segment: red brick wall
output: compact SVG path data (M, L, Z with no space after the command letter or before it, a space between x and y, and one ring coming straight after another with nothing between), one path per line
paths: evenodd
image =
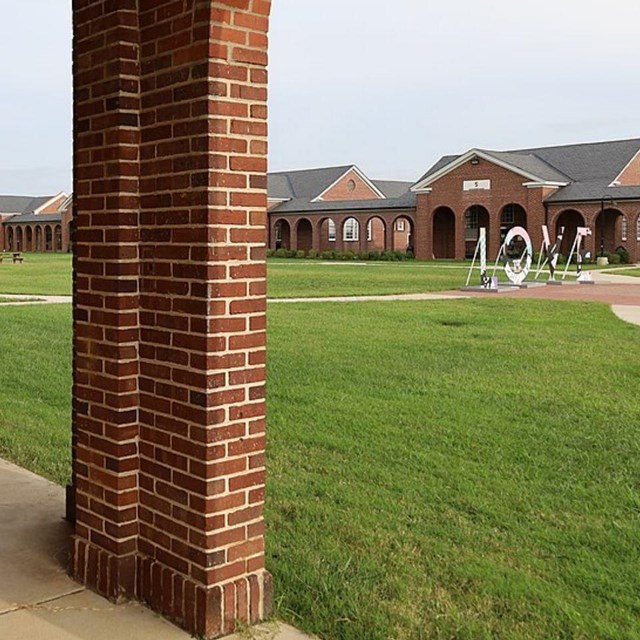
M77 0L74 5L76 245L74 287L74 479L77 517L73 559L75 577L110 597L137 597L193 633L213 638L233 630L236 621L254 622L270 614L271 580L264 567L265 393L266 58L269 0L251 0L186 3L173 0L122 0L112 3Z
M341 201L358 200L381 199L380 195L373 189L360 176L356 171L350 170L329 190L321 197L322 201ZM352 184L350 189L350 182Z
M621 186L635 186L640 185L640 151L633 159L620 175L617 180Z
M63 203L67 196L63 194L63 195L59 196L54 199L44 208L38 214L54 214L58 212L60 207Z
M456 215L456 259L464 258L465 250L464 232L465 228L465 213L472 205L481 205L489 211L490 225L488 233L488 257L495 259L500 247L500 218L502 210L508 204L520 204L527 211L527 228L537 251L542 241L541 228L545 220L544 198L548 194L541 188L527 188L522 184L531 180L485 160L481 159L477 166L468 162L431 184L432 192L427 194L418 194L417 203L416 255L420 259L431 259L433 255L432 233L433 225L433 214L438 207L449 207ZM483 190L463 191L463 181L491 180L491 190Z

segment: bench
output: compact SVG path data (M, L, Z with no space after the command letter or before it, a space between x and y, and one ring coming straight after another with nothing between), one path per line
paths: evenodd
M17 263L22 263L24 259L24 258L20 252L17 252L12 254L12 260L14 264Z

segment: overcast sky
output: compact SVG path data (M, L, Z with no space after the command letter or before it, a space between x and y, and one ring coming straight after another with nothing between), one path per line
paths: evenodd
M640 136L640 50L637 33L640 16L638 0L611 0L595 3L578 0L538 0L535 4L500 0L445 0L274 0L271 36L271 170L355 163L373 178L416 179L442 155L477 147L504 149ZM1 0L0 50L0 193L46 194L70 188L71 143L70 0Z

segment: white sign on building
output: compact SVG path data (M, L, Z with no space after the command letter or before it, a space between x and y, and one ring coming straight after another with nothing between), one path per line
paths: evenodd
M464 181L463 186L463 191L484 190L491 190L491 180L472 180L470 181Z

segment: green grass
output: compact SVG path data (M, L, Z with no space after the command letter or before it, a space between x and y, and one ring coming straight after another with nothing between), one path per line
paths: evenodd
M0 334L2 338L2 364L0 368L0 456L7 457L18 464L43 475L61 484L65 484L70 476L71 310L69 305L4 307L0 311Z
M624 275L629 276L640 277L640 268L630 268L632 269L617 270L612 272L613 274L618 275Z
M24 259L23 264L13 264L10 259L5 259L0 265L0 294L71 295L71 254L37 253L23 253Z
M375 295L421 293L458 289L466 283L470 262L457 262L451 261L391 263L383 262L353 263L303 260L275 260L268 261L268 295L273 298ZM0 265L0 294L71 295L71 256L67 254L25 254L25 263L15 265L6 261Z
M298 260L270 260L268 264L268 296L272 298L374 295L434 292L455 289L465 285L469 265L463 265L413 262L395 263L374 262L362 263L358 262L350 263L338 262L332 263Z
M617 320L605 305L484 299L459 301L275 306L269 309L268 567L275 577L277 615L330 640L371 640L441 638L640 638L640 496L640 409L637 393L640 376L640 329ZM69 472L70 319L68 307L3 308L0 318L5 347L0 378L0 454L64 484Z

